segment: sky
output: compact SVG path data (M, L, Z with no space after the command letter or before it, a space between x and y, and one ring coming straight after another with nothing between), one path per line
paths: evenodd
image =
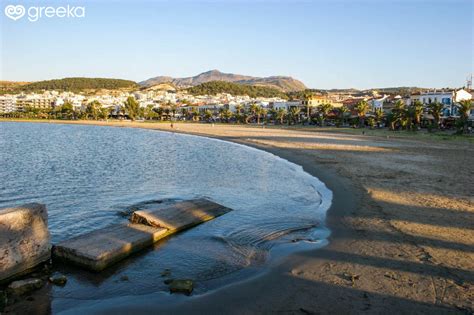
M455 0L323 1L260 0L208 1L150 1L137 0L105 1L44 1L1 0L0 44L0 80L21 81L32 81L70 77L98 77L117 78L141 81L159 75L178 77L192 76L211 69L217 69L224 72L258 76L285 75L299 79L311 88L369 88L398 86L443 87L460 87L464 85L469 74L474 72L473 0ZM67 7L84 7L84 17L79 10L76 17L48 17L43 15L33 22L40 7ZM26 15L16 20L7 17L5 10L10 5L23 5Z

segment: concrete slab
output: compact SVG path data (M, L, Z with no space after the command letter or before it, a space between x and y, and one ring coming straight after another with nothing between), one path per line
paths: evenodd
M131 216L130 221L133 223L165 228L174 233L191 227L215 218L231 211L232 210L212 201L203 198L193 200L177 202L170 205L157 205L148 209L136 211Z
M99 271L127 257L133 253L151 245L170 234L168 230L164 228L159 228L138 224L116 224L61 242L53 247L53 253L54 257L77 265L93 271Z
M231 211L231 209L205 199L188 200L169 204L151 204L147 210L135 211L130 219L131 223L127 224L116 224L61 242L53 247L53 254L54 258L69 262L93 271L100 271L115 263L169 235L212 219Z

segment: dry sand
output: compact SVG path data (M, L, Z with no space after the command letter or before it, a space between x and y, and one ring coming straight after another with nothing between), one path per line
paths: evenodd
M474 144L461 141L443 141L347 135L335 132L306 131L230 125L176 124L172 130L169 124L133 123L92 123L96 124L156 129L209 136L245 144L271 152L302 166L308 172L321 179L334 193L333 205L328 213L327 224L332 232L329 245L322 249L292 254L260 277L223 288L205 295L182 299L176 304L162 305L148 301L129 300L119 305L107 305L96 310L105 313L148 313L152 312L249 314L254 313L283 313L306 314L331 313L419 313L473 313L474 307Z

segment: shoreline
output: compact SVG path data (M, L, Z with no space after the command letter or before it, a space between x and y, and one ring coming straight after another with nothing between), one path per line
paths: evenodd
M386 259L384 250L394 250L393 246L371 243L370 236L365 234L371 234L370 224L379 225L381 229L391 229L390 233L379 238L378 242L389 241L395 243L405 241L401 252L422 250L421 246L412 240L406 232L391 221L391 214L382 206L373 204L374 194L352 177L339 163L338 151L349 151L366 150L368 146L358 145L360 136L338 135L342 144L324 144L325 138L332 136L328 131L313 143L305 143L301 148L299 142L312 135L303 131L254 128L231 125L214 127L198 124L174 124L178 128L171 129L168 124L149 124L126 122L102 122L32 121L27 120L19 122L73 124L139 128L199 135L242 144L269 152L303 167L304 171L318 178L333 192L333 200L326 217L326 225L331 231L328 245L320 249L292 254L257 278L243 281L199 296L179 300L179 304L161 305L135 297L126 300L93 307L87 311L106 313L145 313L163 311L178 313L192 312L259 313L275 312L296 313L325 313L366 311L376 313L388 310L392 311L449 312L467 312L473 305L468 289L472 288L472 273L464 272L470 268L454 268L448 264L437 273L430 258L426 259L427 266L412 259ZM458 290L465 293L456 301L449 301L446 297L447 285L441 301L437 296L437 276L447 278L453 278ZM400 280L407 274L420 273L420 268L428 268L431 279L407 279L407 285L392 286L399 273L392 276L393 270L400 270ZM385 143L369 146L371 154L392 154L389 144L394 141L410 146L415 140L392 140ZM368 212L378 211L375 222L353 222L369 218ZM463 283L457 285L453 272L468 276ZM334 161L327 157L322 160L319 154L333 151L337 157ZM381 253L374 256L372 252L377 250L379 245ZM377 268L376 276L383 276L375 279L372 268ZM467 210L472 210L468 199ZM365 270L360 266L365 264L369 267ZM363 209L368 203L371 209ZM470 249L470 245L460 247ZM326 277L328 272L334 277ZM410 286L414 281L418 286ZM376 222L384 219L389 222ZM375 259L369 263L364 261Z

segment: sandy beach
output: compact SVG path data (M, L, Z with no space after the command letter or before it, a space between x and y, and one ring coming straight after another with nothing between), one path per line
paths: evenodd
M415 137L382 137L363 135L353 135L330 131L281 129L231 125L189 124L180 123L171 128L169 124L133 122L52 122L57 123L73 123L156 129L213 137L243 144L268 151L303 167L305 171L319 178L333 191L333 203L329 211L326 224L332 232L328 245L322 249L290 255L259 277L214 291L204 295L181 299L173 305L158 305L151 300L134 299L101 305L95 310L104 313L149 313L153 312L246 314L261 313L315 314L324 313L474 313L474 168L474 147L473 142L430 139Z

